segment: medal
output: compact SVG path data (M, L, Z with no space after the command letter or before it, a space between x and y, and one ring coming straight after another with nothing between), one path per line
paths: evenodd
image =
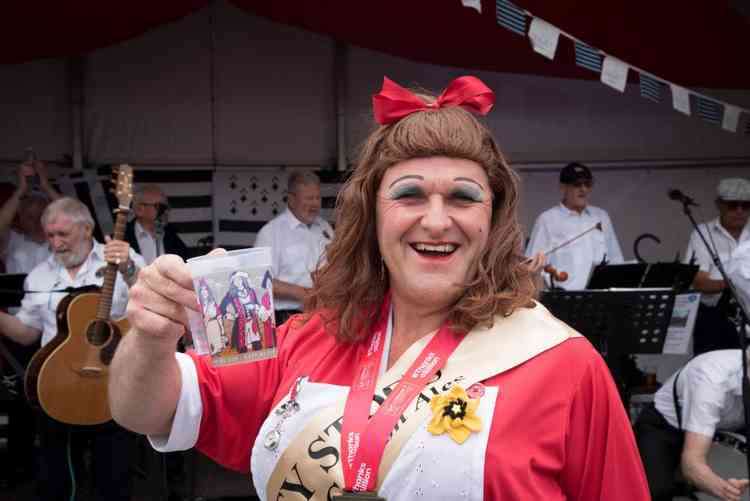
M400 381L381 404L374 415L370 418L370 408L383 355L387 332L392 332L389 297L383 303L380 317L361 352L356 373L346 401L341 432L341 452L345 491L335 499L344 500L384 500L376 494L379 467L390 435L404 411L430 380L444 365L463 338L454 332L447 323L442 326L413 362Z
M296 380L290 392L289 400L278 407L274 413L281 417L273 429L268 432L265 436L263 442L264 447L269 450L274 451L278 448L281 438L281 431L284 421L300 410L300 406L296 399L301 389L302 384L306 377L300 375Z
M279 444L281 437L281 432L277 429L269 431L266 435L264 439L263 444L266 449L272 450L276 450Z

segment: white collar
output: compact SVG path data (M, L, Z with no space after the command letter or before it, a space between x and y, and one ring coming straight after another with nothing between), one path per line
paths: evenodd
M576 216L585 214L587 215L591 215L590 206L588 203L580 213L574 210L572 210L567 207L561 202L559 204L559 208L565 213L569 215L576 215Z
M282 216L286 217L287 221L290 226L290 228L294 229L299 226L304 226L302 227L308 228L314 225L320 225L319 221L320 217L316 216L315 220L309 225L302 222L297 218L288 207L282 215Z
M742 239L746 231L748 231L749 226L746 224L741 233L739 239L735 239L723 226L720 221L719 216L713 220L709 222L709 225L716 231L722 234L726 238L738 244L742 242Z
M154 238L139 222L136 218L134 228L137 237L142 238L146 237L153 238Z

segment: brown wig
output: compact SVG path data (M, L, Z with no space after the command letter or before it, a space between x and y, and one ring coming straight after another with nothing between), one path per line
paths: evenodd
M336 206L336 230L334 239L326 250L326 262L313 276L313 287L305 302L305 311L321 313L332 334L342 341L355 341L361 339L377 319L379 308L389 288L388 275L381 258L376 235L376 202L378 190L385 171L393 165L410 159L440 156L472 160L485 169L493 195L491 226L487 245L474 267L476 274L465 286L465 290L453 307L450 317L452 327L465 332L478 325L491 326L495 314L510 315L516 308L530 306L536 291L529 271L523 266L522 235L517 217L519 181L517 174L509 167L488 129L468 111L459 107L446 107L413 113L394 123L376 128L364 143L356 167L338 195ZM424 100L433 101L435 97L419 94Z

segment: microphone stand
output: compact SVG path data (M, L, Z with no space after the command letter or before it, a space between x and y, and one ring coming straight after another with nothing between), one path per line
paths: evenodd
M699 227L692 214L689 200L680 200L683 205L683 211L687 216L695 230L700 237L714 264L720 273L726 285L726 289L738 306L737 314L733 322L736 326L741 352L742 374L742 395L745 425L745 436L750 438L750 382L748 378L747 349L747 338L745 332L745 325L748 324L748 312L742 299L738 293L735 285L727 274L721 261L718 255L709 243ZM749 478L750 476L750 455L746 455L746 465Z
M163 238L165 233L165 229L164 212L160 210L160 214L158 214L154 223L155 240L155 244L156 256L157 258L164 253L163 244Z

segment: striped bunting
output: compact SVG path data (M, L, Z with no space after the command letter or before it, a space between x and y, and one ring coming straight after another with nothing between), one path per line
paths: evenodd
M723 105L712 100L699 96L695 96L697 103L697 115L707 122L717 125L722 123Z
M659 104L662 100L662 96L665 85L659 81L645 74L640 74L640 93L641 97L648 99Z
M526 36L526 16L523 10L508 0L496 0L496 18L498 24L515 33L522 36Z
M577 65L595 72L601 72L602 66L602 55L595 49L581 42L575 41L575 59Z

